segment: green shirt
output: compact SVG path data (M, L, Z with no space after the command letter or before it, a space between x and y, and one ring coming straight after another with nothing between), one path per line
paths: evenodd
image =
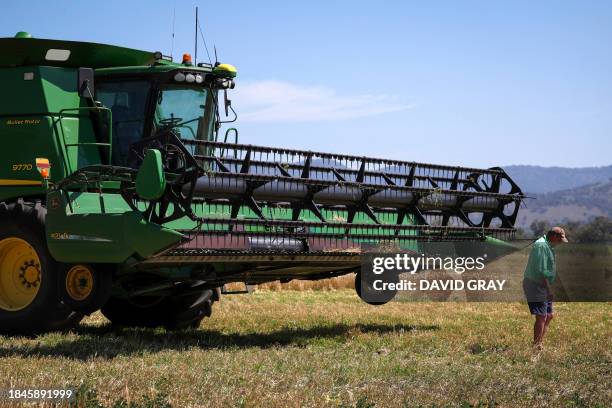
M547 279L551 284L554 280L556 275L555 264L555 255L552 247L547 240L545 235L543 236L537 240L536 240L530 253L527 265L524 273L524 277L533 281L541 283L543 279Z

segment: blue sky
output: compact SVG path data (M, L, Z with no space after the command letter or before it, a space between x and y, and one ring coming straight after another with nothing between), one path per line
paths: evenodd
M194 6L199 6L201 21L210 50L215 43L221 60L236 65L240 74L232 98L238 111L241 142L334 151L420 161L484 167L513 164L557 165L575 167L612 164L612 1L380 1L317 1L299 2L277 1L121 1L95 2L73 1L48 1L6 2L0 17L4 37L24 29L36 37L103 42L170 54L173 8L176 12L174 57L193 51ZM204 48L200 46L199 61L206 60Z

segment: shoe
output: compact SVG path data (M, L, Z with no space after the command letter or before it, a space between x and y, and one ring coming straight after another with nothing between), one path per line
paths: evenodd
M543 349L543 348L542 344L534 344L532 347L532 355L531 360L532 362L536 362L540 359Z

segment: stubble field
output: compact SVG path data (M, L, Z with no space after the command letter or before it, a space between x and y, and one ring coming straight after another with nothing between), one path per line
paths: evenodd
M366 306L341 280L322 290L260 290L250 295L225 296L217 303L212 317L204 321L199 329L181 332L111 327L102 315L96 314L84 320L80 328L68 333L54 333L34 338L0 337L0 388L70 387L79 390L74 406L86 407L241 406L321 406L390 407L415 406L610 406L612 402L612 328L610 324L611 305L604 303L559 303L543 353L535 356L530 347L531 319L524 303L392 303L379 307ZM0 406L12 405L7 399Z

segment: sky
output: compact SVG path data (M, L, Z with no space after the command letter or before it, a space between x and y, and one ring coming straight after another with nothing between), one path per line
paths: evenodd
M239 116L238 123L240 142L475 167L521 164L574 167L611 165L612 141L612 1L358 1L172 1L47 1L3 2L0 24L2 36L11 37L18 31L28 31L35 37L100 42L171 54L177 59L185 52L194 53L194 14L198 5L202 29L213 61L213 43L217 49L219 61L234 64L238 70L237 86L229 95ZM208 61L201 39L197 61Z

